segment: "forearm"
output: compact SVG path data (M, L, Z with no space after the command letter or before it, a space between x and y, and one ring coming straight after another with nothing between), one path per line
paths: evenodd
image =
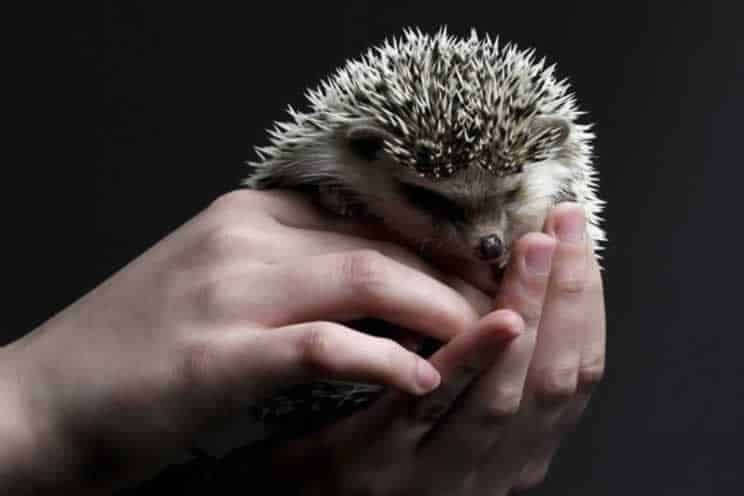
M28 397L24 390L25 385L22 372L19 368L17 347L8 346L0 349L0 493L12 488L13 492L30 488L34 480L36 470L40 463L40 453L36 446L36 440L37 436L34 432L33 419L30 415Z
M76 452L63 438L41 393L43 387L30 364L31 358L23 340L0 349L0 494L38 494L55 493L64 488L73 488L81 494L79 471L74 468L80 466Z

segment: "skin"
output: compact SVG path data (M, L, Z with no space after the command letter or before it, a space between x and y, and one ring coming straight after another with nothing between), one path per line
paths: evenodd
M576 425L605 369L605 327L602 282L599 268L586 236L577 240L576 228L584 225L579 207L565 203L553 209L544 228L551 237L532 233L520 239L491 312L481 319L473 331L458 336L430 358L442 375L442 385L424 400L393 393L364 413L320 433L315 437L278 448L270 466L279 467L278 473L304 473L299 484L290 488L293 494L325 494L506 496L511 490L532 488L543 481L563 435ZM530 270L525 260L535 256L533 250L549 250L551 238L556 239L551 270Z
M542 479L565 427L576 422L601 374L604 355L604 316L600 274L586 242L556 241L555 228L572 219L584 226L579 208L569 205L557 207L546 222L546 234L532 233L522 239L495 299L469 281L468 274L451 275L433 267L406 249L379 239L376 229L329 219L295 195L240 190L223 197L88 294L25 337L0 350L0 399L7 407L0 418L0 490L100 493L152 475L207 427L230 416L239 407L293 383L330 378L376 382L392 388L378 404L315 436L279 447L265 457L272 462L265 476L282 481L290 468L304 493L346 494L363 486L367 494L503 494L509 487L531 485ZM392 340L368 336L336 323L364 317L382 318L448 343L430 359L434 368ZM462 406L444 420L442 414L470 381L474 385L461 395ZM301 468L326 459L321 478ZM543 270L528 271L525 260L543 259ZM448 421L464 415L465 422Z

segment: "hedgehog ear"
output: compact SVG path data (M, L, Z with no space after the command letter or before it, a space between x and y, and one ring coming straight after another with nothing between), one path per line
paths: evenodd
M543 135L551 147L561 147L567 140L570 133L570 126L567 120L557 117L537 117L530 126L530 134L535 135Z
M384 146L385 141L391 139L391 135L387 132L375 126L368 124L356 124L347 129L345 137L350 147L355 154L364 160L371 161L380 160Z

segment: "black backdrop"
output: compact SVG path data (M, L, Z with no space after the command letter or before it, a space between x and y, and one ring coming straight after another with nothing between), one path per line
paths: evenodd
M727 2L707 3L661 2L628 4L624 2L376 2L233 3L230 7L170 6L148 2L105 2L102 40L67 32L78 41L65 77L71 91L67 104L89 117L103 110L100 118L86 119L84 139L74 142L95 152L91 161L68 146L55 159L67 171L54 185L57 197L35 196L39 214L27 242L37 248L20 257L24 305L8 305L2 341L24 333L68 304L237 183L254 145L265 143L264 131L288 104L301 105L304 88L368 46L411 25L432 30L446 23L452 33L467 34L470 26L528 46L558 62L561 75L569 76L598 133L597 150L610 242L605 255L609 334L608 374L581 426L565 443L546 483L536 494L607 495L713 495L733 493L742 482L744 368L741 357L744 329L740 321L742 268L741 190L744 177L741 149L744 111L744 47L740 15ZM96 92L81 91L91 61L103 88L103 107Z

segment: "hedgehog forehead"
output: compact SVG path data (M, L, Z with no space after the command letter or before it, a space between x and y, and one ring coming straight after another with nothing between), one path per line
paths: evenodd
M554 80L554 66L546 67L544 59L536 62L533 50L523 51L510 44L502 46L488 38L480 39L474 31L469 39L455 39L443 31L431 36L409 30L404 37L371 49L360 59L350 61L309 96L317 113L344 117L349 120L360 119L373 120L393 137L386 144L386 149L398 162L434 179L446 178L467 167L477 165L497 175L518 173L527 162L547 159L550 155L550 135L531 136L529 125L537 115L561 115L569 119L574 116L573 98L566 83Z

